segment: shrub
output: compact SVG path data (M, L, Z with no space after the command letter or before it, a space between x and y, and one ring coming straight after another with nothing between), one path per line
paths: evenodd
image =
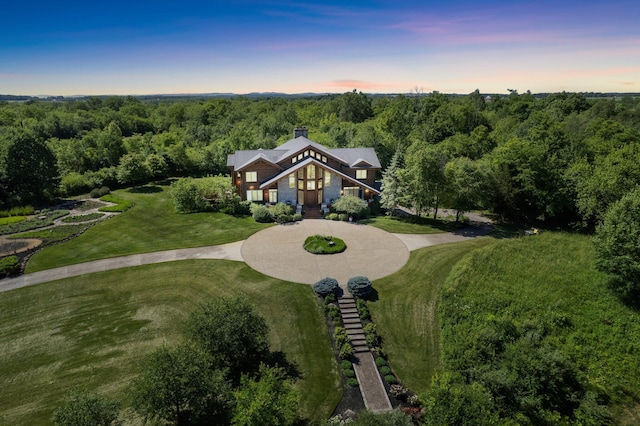
M358 386L358 382L357 379L353 378L349 378L347 381L347 385L351 387L356 387Z
M339 356L342 359L351 359L354 353L353 346L349 343L345 343L341 346Z
M93 198L99 198L104 196L110 193L110 188L104 186L99 188L95 188L91 190L90 195Z
M395 384L390 386L390 388L389 393L394 397L399 399L407 396L408 391L404 386L397 384Z
M302 219L302 214L299 213L295 213L293 216L293 221L296 222L301 221Z
M362 320L369 320L370 318L370 313L365 301L365 300L361 299L357 299L357 308L359 315Z
M378 334L374 323L369 323L363 327L363 332L364 332L367 343L370 347L375 347L380 345L381 341L380 337Z
M333 336L337 347L341 347L345 344L350 342L350 339L346 331L343 327L336 327L334 331L334 335Z
M370 281L367 277L361 276L357 276L349 279L347 285L347 289L350 293L356 297L365 298L370 295L373 290L372 285Z
M352 364L351 362L347 360L343 360L341 363L341 366L343 370L350 369L352 368Z
M357 197L353 196L346 195L341 197L332 205L336 210L337 212L346 214L348 218L349 215L354 216L354 220L355 219L363 214L363 210L367 207L367 203L363 200Z
M334 221L338 220L338 215L335 213L330 213L329 215L328 213L327 219L330 220Z
M19 262L17 257L12 255L13 256L8 256L0 259L0 277L13 275L18 273L20 270Z
M331 293L324 297L325 306L326 305L336 302L336 295L333 293Z
M334 305L330 305L328 308L328 314L330 318L340 320L340 311L339 307Z
M104 215L105 214L96 212L97 213L91 213L83 215L69 216L62 219L63 222L68 223L76 223L94 220L100 218L104 216Z
M387 366L383 366L378 370L380 370L380 374L381 374L384 376L390 375L392 373L391 369Z
M13 207L9 212L9 216L26 216L33 215L35 211L34 212L34 208L30 205L26 205L28 206L17 207Z
M266 206L259 204L252 204L251 209L252 214L253 218L256 222L263 223L269 223L274 221L269 210Z
M377 357L375 361L376 365L379 367L386 366L387 364L385 359L381 357Z
M389 384L396 384L397 382L397 380L395 376L391 374L387 375L385 375L384 378L385 382Z
M171 184L169 192L173 200L175 211L181 213L189 213L205 211L211 207L208 202L204 199L198 186L192 179L186 178L179 179Z
M285 223L293 221L293 215L294 211L292 207L283 203L276 203L278 204L268 209L274 221L278 223Z
M355 376L355 371L352 369L344 369L343 371L345 376L348 378L356 377Z
M347 221L349 216L345 213L339 213L337 217L337 220L342 221Z
M317 295L323 296L334 295L334 298L339 289L339 285L337 279L326 277L313 284L313 289Z

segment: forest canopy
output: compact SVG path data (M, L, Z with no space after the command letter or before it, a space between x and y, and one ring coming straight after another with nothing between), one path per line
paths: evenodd
M226 155L238 149L271 149L291 138L294 126L307 126L310 138L329 147L374 147L385 169L397 152L396 179L415 185L394 185L400 193L397 202L423 209L442 207L490 209L504 217L527 221L546 221L592 227L602 220L608 207L640 183L640 99L629 96L614 98L591 98L579 93L557 93L540 96L512 91L506 96L484 96L477 91L465 96L448 96L437 92L400 95L368 95L354 91L343 94L308 97L148 99L111 96L59 101L0 102L0 203L2 208L88 192L93 188L126 186L169 177L227 174ZM39 152L38 161L30 168L29 157L16 147L28 145ZM43 178L29 179L30 185L20 187L28 171ZM21 155L21 162L15 163L12 156Z

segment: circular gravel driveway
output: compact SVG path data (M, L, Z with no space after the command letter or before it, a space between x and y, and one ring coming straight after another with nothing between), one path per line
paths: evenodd
M409 258L409 251L406 245L397 237L387 232L372 226L320 219L307 219L291 224L274 226L258 232L245 240L241 248L242 257L249 266L263 274L284 280L301 283L312 284L325 277L331 277L337 279L341 286L345 287L349 278L359 275L365 276L372 280L384 277L397 271L405 265ZM306 252L303 248L303 243L308 236L317 234L338 237L345 241L347 248L343 253L327 255L316 255Z

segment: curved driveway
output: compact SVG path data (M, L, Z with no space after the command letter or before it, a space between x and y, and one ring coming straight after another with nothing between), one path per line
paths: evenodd
M342 286L346 286L348 279L354 276L363 275L372 280L384 277L401 269L409 259L409 251L406 245L397 237L385 231L371 226L320 219L308 219L293 224L270 227L251 236L243 243L241 250L242 257L249 266L266 275L289 281L311 284L327 276L337 279ZM345 241L347 248L343 253L327 255L315 255L307 252L302 248L306 237L316 234L339 237Z

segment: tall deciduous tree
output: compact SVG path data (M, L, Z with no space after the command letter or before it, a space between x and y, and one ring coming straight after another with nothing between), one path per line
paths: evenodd
M637 187L612 205L605 214L603 222L597 229L596 236L593 241L596 249L596 264L598 268L610 275L610 285L618 294L631 303L638 304L640 296L640 186Z
M213 421L219 424L225 424L230 415L231 405L230 387L225 378L224 371L212 368L213 361L209 354L198 347L186 344L172 348L164 346L151 353L141 374L133 383L133 404L135 409L148 420L152 419L170 422L177 425L194 424L209 424Z
M9 205L23 205L36 202L47 201L53 198L58 188L59 176L55 157L46 144L39 142L30 131L16 130L8 133L4 138L0 139L0 193L2 197L0 204Z
M245 299L239 298L214 299L203 305L188 318L186 330L187 336L210 354L216 367L228 369L230 378L237 384L242 374L256 372L261 362L265 361L269 355L268 332L268 327L263 317L259 315Z
M445 167L445 176L447 183L447 191L446 198L450 208L456 209L456 220L458 221L461 215L473 209L481 207L488 197L488 170L482 163L473 161L465 157L461 157L450 161Z
M434 209L434 218L436 218L441 199L446 189L446 182L444 173L444 169L447 162L447 156L436 147L422 143L413 143L409 149L405 157L406 166L401 175L406 196L408 202L415 207L417 215L419 215L430 208Z

